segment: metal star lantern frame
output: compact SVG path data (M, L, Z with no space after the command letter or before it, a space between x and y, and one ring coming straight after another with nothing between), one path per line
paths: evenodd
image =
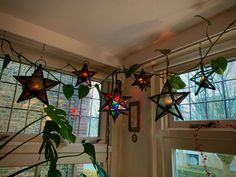
M198 95L198 94L201 90L207 88L205 89L209 89L216 90L216 89L213 83L213 75L217 69L210 68L206 68L202 63L200 66L200 70L191 78L189 79L192 81L196 84L196 89L195 96Z
M138 74L134 74L135 78L135 80L133 84L131 85L135 86L139 86L139 87L141 90L141 92L144 88L149 87L150 87L151 83L150 82L151 77L153 76L152 74L148 74L142 69L140 73Z
M59 82L57 81L52 80L44 78L43 75L42 67L40 64L31 76L13 76L14 78L22 84L23 90L17 102L18 103L32 98L36 98L40 100L42 102L47 105L49 105L46 91L59 84Z
M167 80L160 94L159 94L149 97L150 100L157 104L156 112L156 116L155 121L168 114L169 113L181 119L182 120L184 120L178 108L178 106L185 98L190 92L179 92L173 91L173 90L170 85L168 80Z
M77 76L77 80L76 85L77 86L83 83L85 83L91 87L91 78L98 72L93 71L89 71L88 69L88 65L85 63L83 67L80 71L73 71L72 73L76 75Z
M117 91L114 93L103 93L103 98L105 101L104 105L103 105L99 111L102 112L109 112L112 117L114 121L115 122L119 115L125 113L125 111L129 111L127 103L130 98L130 97L121 96L122 92L121 91Z

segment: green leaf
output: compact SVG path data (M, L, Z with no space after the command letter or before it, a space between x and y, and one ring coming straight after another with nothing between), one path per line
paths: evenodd
M170 49L156 49L155 52L158 51L164 55L168 55L171 51Z
M80 173L80 177L86 177L88 176L83 173Z
M75 135L71 132L73 131L72 127L69 122L66 116L68 116L67 115L65 111L60 109L56 109L54 106L50 105L45 108L44 109L45 113L57 124L60 129L60 133L62 137L69 141L69 142L74 143L76 139Z
M84 148L84 152L88 154L90 156L91 160L94 165L96 164L96 155L94 145L90 143L83 143Z
M100 85L99 84L95 84L95 88L96 88L100 96L101 99L101 92Z
M78 98L81 99L84 97L86 97L88 94L90 89L89 88L87 85L80 85L78 88Z
M135 73L135 71L142 65L138 64L134 64L130 66L129 69L129 73L131 76L131 74Z
M208 26L212 25L211 21L202 16L198 15L193 16L196 17L198 17L205 21L208 25Z
M185 88L186 85L182 80L179 75L172 75L169 81L170 85L173 89L181 89Z
M127 78L128 78L133 74L134 74L137 69L142 65L139 64L134 64L130 66L129 69L126 69L123 65L123 71L126 77Z
M49 169L48 173L48 177L62 177L62 175L60 171L56 169Z
M2 70L4 70L8 65L10 63L11 59L10 55L6 54L4 57L3 65L2 66Z
M95 164L97 170L98 176L101 177L109 177L109 176L103 168L97 163L96 162L96 166Z
M59 145L61 140L59 139L61 139L59 133L60 133L60 129L58 125L53 121L46 121L44 128L44 136L48 138L49 139L53 140L55 143L57 148Z
M226 69L227 69L228 62L227 62L226 58L222 57L220 57L216 58L217 59L211 61L211 66L213 69L217 69L216 72L218 74L223 74Z
M68 85L63 85L63 92L64 94L67 99L67 100L71 98L71 97L74 93L74 86L70 84L66 84Z
M130 77L130 76L128 68L127 70L123 65L123 71L127 79L128 78Z

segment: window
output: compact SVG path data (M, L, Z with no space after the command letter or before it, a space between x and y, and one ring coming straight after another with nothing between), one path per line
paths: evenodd
M11 61L7 68L5 68L3 72L0 71L0 112L1 116L0 123L0 132L15 132L19 130L29 123L33 121L37 117L43 116L43 111L44 105L38 100L34 98L20 103L16 103L18 98L22 91L22 86L11 76L16 75L31 75L35 69L27 65L16 62ZM78 92L76 89L75 93L69 101L64 97L62 84L61 84L47 91L49 103L55 106L64 110L68 113L69 120L72 126L73 126L74 134L83 137L97 137L99 134L99 112L98 112L100 105L99 95L95 87L91 90L87 96L80 101L77 96ZM50 76L47 72L44 72L44 77L54 80L53 76L64 83L69 84L75 85L77 78L71 75L52 71ZM31 126L23 133L29 134L30 133L38 133L43 128L44 122L39 122ZM0 69L2 68L3 59L0 58ZM96 84L98 82L92 82L92 85Z
M183 177L192 176L190 177L206 176L204 169L204 165L202 162L200 152L196 151L188 150L175 149L175 163L175 172L174 177ZM235 171L236 163L236 156L232 155L216 153L211 153L205 152L203 153L207 155L206 166L207 164L207 170L212 173L211 174L212 177L217 177L236 176L236 169Z
M214 79L214 84L217 90L204 89L195 97L195 87L194 82L190 81L190 79L197 71L188 72L190 73L185 73L180 75L183 80L186 84L184 91L189 91L191 92L180 105L180 110L182 114L185 121L213 120L236 120L236 73L234 70L236 67L236 61L231 61L228 63L228 67L224 74L222 75L215 74ZM175 120L178 121L178 119Z
M83 173L87 175L89 177L98 177L97 174L96 170L94 168L93 164L91 164L87 163L89 164L59 164L58 163L57 168L61 173L63 177L79 177L81 173ZM28 170L16 176L19 177L36 177L34 176L46 177L48 172L48 165L42 165ZM15 172L20 170L21 169L26 168L24 167L0 167L0 176L2 177L6 177Z
M175 119L170 115L154 123L154 137L156 140L154 149L156 149L156 163L154 168L156 168L156 176L191 177L198 177L207 176L202 161L202 157L199 151L196 151L196 143L195 134L197 130L189 127L194 125L205 124L212 120L222 120L219 124L223 128L203 128L198 131L197 139L198 143L202 145L204 151L208 158L206 162L207 169L212 173L212 177L217 177L236 176L236 153L235 149L236 145L235 141L236 133L234 129L229 126L225 126L228 124L235 124L236 116L236 74L235 70L236 66L236 60L232 60L228 62L228 67L223 75L214 75L214 82L216 87L215 91L207 89L201 91L198 96L195 96L195 84L189 80L194 75L196 71L181 74L181 76L187 86L187 87L181 91L189 91L192 93L187 97L186 97L179 107L185 121ZM224 156L232 160L227 165L220 159ZM153 89L154 94L162 88L160 83L160 88ZM153 114L155 114L156 105L153 105ZM154 84L158 84L158 80L154 80Z
M21 170L22 169L26 167L0 167L0 176L2 177L6 177L17 171ZM15 177L34 177L35 175L34 176L35 170L35 168L33 168L28 170L24 172L23 172L20 174Z

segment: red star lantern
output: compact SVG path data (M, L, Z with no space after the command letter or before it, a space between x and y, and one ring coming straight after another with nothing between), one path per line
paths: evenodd
M44 104L49 105L46 91L59 84L59 82L57 81L47 79L43 77L43 74L42 67L40 64L31 76L12 76L23 85L23 90L17 102L17 103L33 98L37 98L44 103Z
M121 91L119 91L114 93L103 93L104 98L102 98L106 101L105 103L99 111L109 112L111 114L114 121L114 123L120 114L124 114L125 111L128 111L128 105L127 105L129 97L122 97L122 101L121 98Z
M73 73L77 76L77 80L76 85L77 86L83 83L85 83L90 86L91 86L91 81L90 79L98 72L90 71L88 69L88 65L86 64L84 64L83 68L79 71L75 71L71 73Z
M133 84L131 85L135 85L139 86L139 87L141 90L141 92L144 88L149 87L150 87L150 80L153 75L152 74L148 74L143 70L138 74L134 74L135 76L135 80Z

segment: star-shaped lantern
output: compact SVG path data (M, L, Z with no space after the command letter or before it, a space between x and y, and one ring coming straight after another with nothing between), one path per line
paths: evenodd
M196 95L200 92L202 88L205 88L214 90L216 89L214 85L213 84L213 75L217 69L207 68L202 65L200 67L200 71L197 72L190 80L194 82L196 84L197 88L195 94Z
M83 67L80 71L75 71L71 73L73 73L77 76L77 80L76 85L77 86L83 83L85 83L90 86L91 86L91 81L90 79L98 72L90 71L88 69L88 65L85 63Z
M144 88L149 87L150 87L150 80L153 75L151 74L147 74L144 70L140 70L142 71L138 74L134 74L135 76L135 80L133 84L131 85L135 85L139 86L139 87L141 90L141 92Z
M129 97L121 97L122 92L121 91L117 91L114 93L103 93L103 99L105 100L105 104L103 105L99 111L103 111L107 112L111 114L114 121L114 123L120 114L124 114L125 111L128 111L128 105L127 105Z
M59 82L57 81L47 79L43 77L43 74L42 67L40 64L31 76L14 76L14 78L22 84L23 88L23 90L17 102L17 103L33 98L37 98L44 103L44 104L49 105L46 91L59 84Z
M155 95L148 98L150 99L157 104L156 114L156 118L155 121L156 121L162 117L169 113L183 120L183 118L179 110L177 105L179 105L190 92L175 92L171 87L168 80L167 80L160 94Z

